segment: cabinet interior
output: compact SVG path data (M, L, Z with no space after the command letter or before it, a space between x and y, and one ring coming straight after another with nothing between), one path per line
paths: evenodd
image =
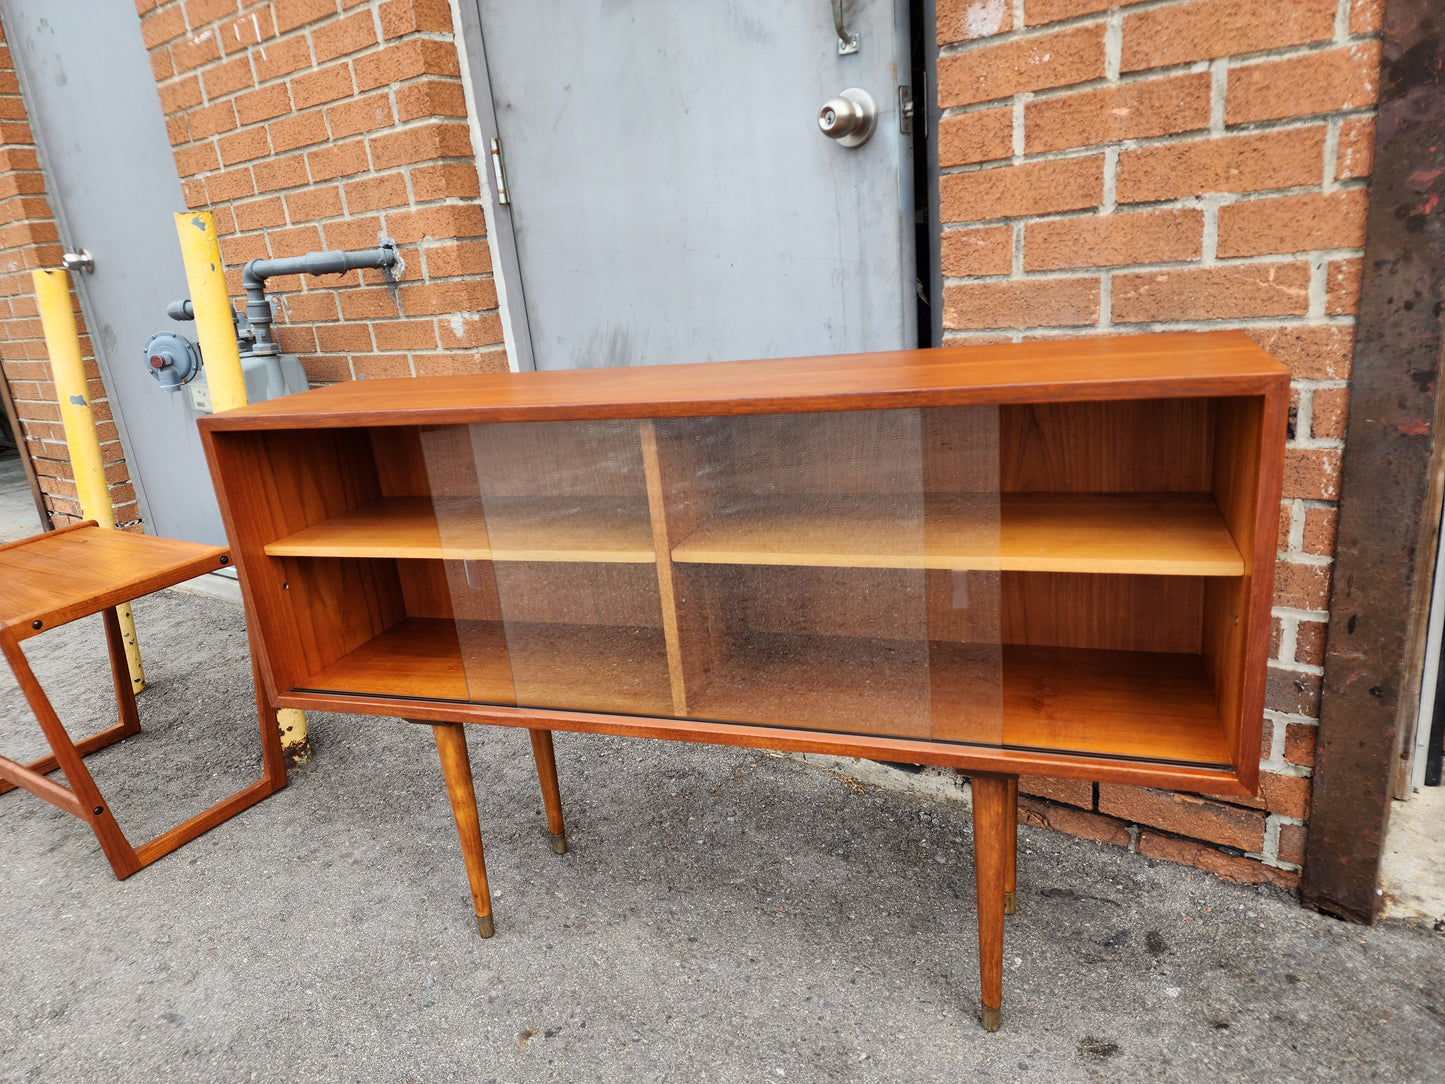
M695 718L1228 767L1237 754L1263 409L1261 397L1208 397L688 418L251 431L217 434L217 460L253 513L235 524L237 545L265 555L247 569L252 589L287 620L271 665L281 689Z

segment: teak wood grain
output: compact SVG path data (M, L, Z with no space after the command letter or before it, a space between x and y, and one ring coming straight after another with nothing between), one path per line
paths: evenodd
M230 559L225 548L104 529L90 521L0 546L0 648L52 752L25 765L0 756L0 794L19 787L88 823L117 879L123 879L285 786L286 776L275 717L258 678L256 683L264 775L257 781L143 844L131 845L85 765L84 755L140 732L141 726L116 605L227 565ZM72 740L31 668L21 646L23 640L95 612L101 613L119 722L78 742ZM67 786L46 777L57 770L64 772Z
M1245 564L1223 519L1209 494L1145 494L1010 493L978 496L931 494L923 497L873 495L781 496L735 501L720 510L672 548L673 561L692 563L792 565L1108 573L1186 576L1240 576Z
M200 421L274 704L399 717L435 724L474 889L481 842L471 839L457 723L484 723L529 729L551 828L561 824L550 733L576 731L814 752L962 768L975 776L984 1021L1000 1006L1002 917L1015 888L1011 827L1019 772L1243 796L1255 788L1289 373L1239 332L1098 338L839 357L342 384Z
M200 426L211 431L385 425L434 425L636 417L679 417L947 406L989 403L1166 398L1267 393L1278 381L1282 367L1240 331L1091 338L848 355L626 368L346 382L201 418Z
M269 556L378 557L413 559L653 563L654 555L645 500L614 498L543 498L433 499L429 497L388 497L364 504L265 545Z

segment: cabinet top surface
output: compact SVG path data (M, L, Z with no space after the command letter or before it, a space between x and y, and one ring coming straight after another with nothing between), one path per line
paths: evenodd
M639 367L344 382L199 419L202 430L238 430L627 417L674 417L1105 399L1255 394L1284 388L1289 372L1240 331L1085 338L846 355Z

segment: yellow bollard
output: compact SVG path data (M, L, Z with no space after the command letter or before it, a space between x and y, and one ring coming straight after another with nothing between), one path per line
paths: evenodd
M178 213L174 216L187 277L197 333L213 410L217 413L244 405L248 402L214 218L210 211ZM305 713L296 709L279 709L276 714L287 764L303 763L309 758L310 750Z
M115 525L95 421L89 397L66 270L33 270L32 277L73 471L82 518L94 520L103 528L114 529ZM138 693L146 687L131 608L128 603L116 608L122 634L133 690Z

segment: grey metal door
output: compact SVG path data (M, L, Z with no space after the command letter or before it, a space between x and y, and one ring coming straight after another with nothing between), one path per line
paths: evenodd
M734 0L715 3L639 0L472 0L470 57L485 136L497 135L508 201L498 209L509 328L520 366L547 369L787 356L897 348L917 343L910 136L901 130L899 92L909 73L907 0L848 0L840 5L847 34L857 34L858 51L842 55L830 0ZM877 128L862 146L845 147L819 130L820 106L848 88L862 88L877 103Z
M164 394L144 370L143 346L150 333L167 325L165 302L188 295L172 215L185 208L153 76L133 4L111 0L0 0L6 37L15 57L50 194L66 246L87 249L94 259L94 272L73 275L149 533L224 545L225 537L191 409L184 394Z

